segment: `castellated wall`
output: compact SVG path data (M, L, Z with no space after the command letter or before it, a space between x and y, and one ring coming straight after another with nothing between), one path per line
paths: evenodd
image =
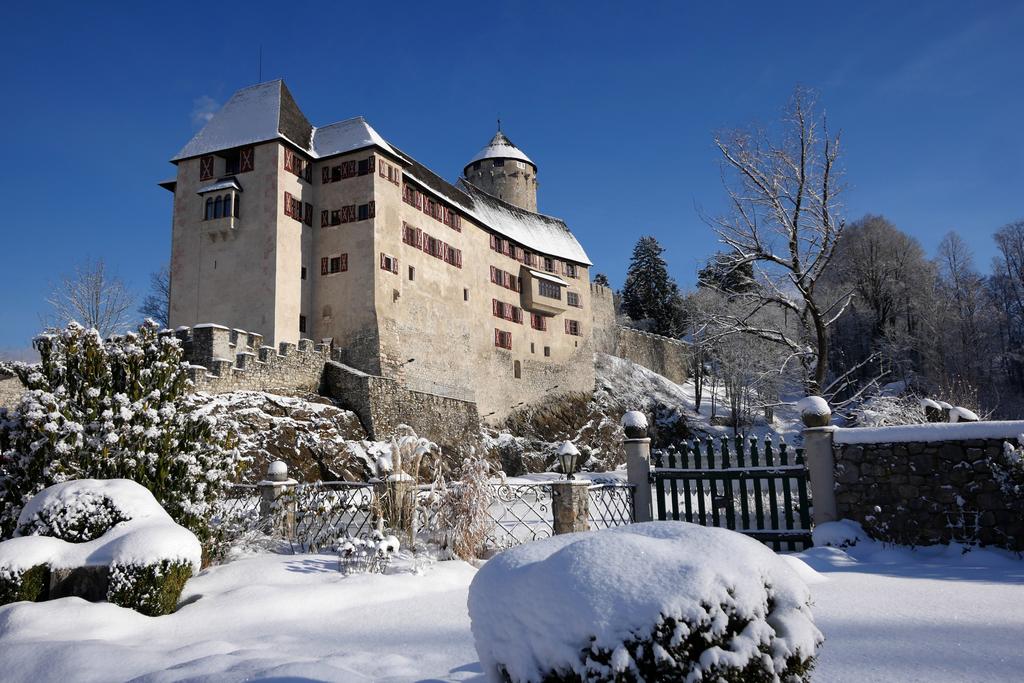
M687 379L691 356L689 345L684 342L659 335L619 325L616 321L612 292L610 288L591 283L591 297L594 351L600 352L629 360L663 376L677 384L683 384Z
M682 384L687 380L690 357L689 345L681 341L650 333L620 326L618 330L616 348L614 355L632 361L665 377L677 384Z
M17 404L25 390L25 389L17 375L7 374L4 370L0 369L0 408L7 407L13 407Z
M242 390L275 392L286 391L303 391L316 392L320 387L324 364L329 359L329 349L323 345L316 345L306 338L297 344L282 342L278 348L262 345L263 336L212 324L203 324L191 328L179 327L174 333L182 344L185 359L191 364L190 375L197 391L212 393L223 393Z
M960 424L837 430L834 437L835 493L838 517L859 521L875 538L899 544L924 545L957 542L992 544L1018 551L1024 550L1024 500L1019 493L1024 486L1019 469L1012 468L1004 452L1005 444L1016 445L1017 435L1024 431L1024 422L982 422Z

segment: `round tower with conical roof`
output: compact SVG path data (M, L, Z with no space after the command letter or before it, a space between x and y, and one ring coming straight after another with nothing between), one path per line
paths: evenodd
M483 191L518 207L533 212L537 212L537 168L533 161L506 137L500 128L491 140L464 168L464 176L467 181Z

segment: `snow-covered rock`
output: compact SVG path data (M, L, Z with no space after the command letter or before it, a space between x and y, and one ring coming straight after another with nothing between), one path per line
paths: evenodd
M555 672L575 674L586 680L612 680L622 672L651 678L653 672L671 670L675 680L708 680L713 673L751 665L765 668L768 680L803 671L787 669L796 659L806 666L823 638L811 619L809 588L786 563L764 545L738 533L679 522L653 522L582 534L569 534L518 546L493 558L480 569L470 588L468 602L474 640L486 675L497 683L506 673L512 681L538 681Z
M387 444L367 441L365 431L354 413L339 408L319 397L300 398L260 392L241 391L214 395L198 394L195 400L202 405L201 412L229 420L238 434L240 454L250 463L241 475L243 482L254 483L263 479L271 462L280 460L286 463L294 478L305 481L322 480L366 480L374 475L375 451L387 449Z

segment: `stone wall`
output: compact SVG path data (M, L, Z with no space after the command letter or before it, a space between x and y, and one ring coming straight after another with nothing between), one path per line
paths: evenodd
M479 447L480 417L475 402L407 389L394 379L366 374L336 361L330 361L324 368L322 392L333 398L343 407L356 413L371 439L385 438L401 424L409 425L420 435L438 444L447 454L468 455L470 447Z
M0 369L0 408L5 407L13 407L19 400L25 389L20 380L17 376L8 374Z
M262 336L211 324L203 324L192 328L180 327L173 333L182 343L185 359L191 364L190 375L196 390L211 393L223 393L242 390L276 392L317 391L321 385L324 363L329 359L329 348L306 339L300 340L298 345L283 342L276 348L262 345Z
M666 337L630 328L618 326L615 351L612 355L626 359L660 374L676 384L682 384L687 380L690 357L689 345L684 342Z
M593 339L595 351L611 355L615 355L619 328L616 320L613 296L613 291L608 287L592 283L590 284Z
M860 522L870 534L878 539L905 545L929 545L954 541L999 546L1019 551L1024 549L1024 475L1016 483L1007 466L1004 443L1016 444L1017 435L1024 432L1023 422L979 423L880 428L868 430L840 429L834 432L832 449L835 463L835 494L838 519L847 518Z

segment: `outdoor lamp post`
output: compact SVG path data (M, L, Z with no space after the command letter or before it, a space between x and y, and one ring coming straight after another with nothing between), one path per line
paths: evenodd
M579 451L570 441L566 441L560 446L557 457L563 472L566 476L567 480L574 480L573 474L575 471L578 463Z

